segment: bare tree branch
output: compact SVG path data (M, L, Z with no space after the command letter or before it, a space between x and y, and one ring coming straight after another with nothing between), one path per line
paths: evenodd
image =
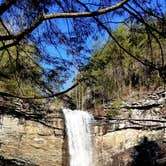
M41 96L21 96L14 94L12 94L4 92L0 92L0 96L4 97L2 96L9 97L13 97L21 99L43 99L57 97L64 94L68 92L80 84L80 82L84 81L86 79L79 79L81 80L77 80L79 81L73 85L69 88L63 91L57 93L49 94L51 95Z
M138 56L136 56L134 55L121 45L117 39L115 38L117 37L114 37L109 28L96 17L94 15L93 17L98 24L106 30L106 31L109 35L115 42L119 47L120 48L126 53L133 58L142 64L146 66L149 66L157 70L156 66L153 64L149 62L146 61L148 60L141 60L143 59ZM76 1L81 4L88 12L89 10L89 8L83 3L78 0Z
M140 22L144 24L145 26L159 34L161 36L165 38L166 37L164 33L161 32L152 26L147 23L142 16L140 16L139 12L134 9L134 8L129 5L127 6L132 9L132 10L136 12L136 14L127 8L123 6L122 8L135 18Z
M62 18L71 18L86 17L90 17L97 16L113 11L121 7L129 1L130 0L124 0L115 5L107 7L108 8L99 9L101 10L90 12L92 11L83 12L77 13L79 12L68 13L64 13L48 14L44 15L44 19L47 20L47 19Z
M74 18L87 17L98 16L115 10L121 7L129 1L130 0L123 0L117 4L106 8L95 11L81 12L64 13L46 14L42 14L30 25L24 30L21 32L15 35L4 36L0 36L0 40L8 40L15 39L18 41L16 42L11 43L7 45L6 44L6 48L8 48L18 43L20 40L31 32L43 22L43 21L52 19L61 18ZM1 50L5 49L5 47L0 47L0 51Z

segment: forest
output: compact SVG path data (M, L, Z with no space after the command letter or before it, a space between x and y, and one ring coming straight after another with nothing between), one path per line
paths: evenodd
M13 97L23 99L51 99L64 94L76 87L83 87L82 93L86 92L87 88L91 89L92 96L99 96L97 100L109 100L113 97L118 97L123 92L125 88L137 88L143 86L149 88L152 86L163 86L166 81L166 48L165 44L166 32L166 13L165 9L166 5L165 1L161 0L154 1L146 0L131 0L114 1L110 0L106 1L90 1L84 2L79 0L69 1L71 0L61 1L52 0L34 1L28 0L24 1L16 0L2 0L0 3L0 33L0 96ZM74 79L73 83L67 83Z
M165 83L165 76L162 76L161 73L155 70L153 65L157 65L162 63L162 59L160 55L160 49L157 42L151 37L146 35L145 29L139 24L135 24L130 30L127 25L120 25L112 32L114 36L118 39L121 45L122 45L134 55L140 55L138 60L137 60L129 55L123 50L122 50L116 45L115 41L109 38L107 42L102 45L98 45L96 46L88 64L82 68L80 72L77 76L77 80L80 77L89 78L79 85L72 93L72 98L78 108L86 108L89 104L84 101L87 93L91 99L91 103L94 99L96 104L101 104L109 102L113 100L118 100L122 98L122 96L129 94L133 91L138 91L142 89L148 92L148 90L155 90L160 87L164 87ZM161 45L164 51L166 47L164 38L161 41ZM144 65L145 61L151 62L151 64ZM163 58L165 62L165 57L163 57Z

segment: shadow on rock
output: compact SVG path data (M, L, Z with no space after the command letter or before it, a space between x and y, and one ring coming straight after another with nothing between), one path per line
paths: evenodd
M37 165L24 161L23 161L16 159L6 159L2 156L0 156L0 166L37 166Z
M147 137L144 137L140 144L134 147L134 150L131 156L133 159L133 161L128 165L133 166L165 166L166 164L166 159L164 159L164 152L162 147L161 149L161 145L160 145L154 141L149 141Z

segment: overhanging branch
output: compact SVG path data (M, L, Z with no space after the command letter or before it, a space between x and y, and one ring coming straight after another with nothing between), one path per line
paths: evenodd
M5 92L0 92L0 96L5 97L12 97L22 99L43 99L57 97L66 93L73 89L77 86L83 81L86 79L82 79L80 80L69 88L63 91L57 93L49 94L51 95L41 96L21 96Z
M130 51L129 51L122 45L120 43L112 33L108 27L100 21L97 17L93 16L92 16L94 19L98 24L99 25L103 28L114 41L118 46L120 49L121 49L127 54L131 57L136 60L142 64L146 66L150 66L150 67L155 69L156 70L157 70L156 66L153 64L149 62L146 61L148 60L143 60L138 56L133 55ZM83 3L79 0L76 1L81 4L87 11L90 11L88 7Z
M77 13L79 12L68 13L64 13L48 14L44 15L44 19L46 20L47 19L62 18L71 18L86 17L90 17L97 16L113 11L121 7L130 0L124 0L115 5L95 11L91 12L92 11L82 12Z
M95 11L81 12L62 13L48 14L42 14L37 18L36 18L34 22L24 30L15 35L5 36L0 36L0 40L10 40L15 39L16 41L7 45L6 44L6 48L12 47L14 42L14 44L17 44L20 40L31 32L43 22L43 21L52 19L61 18L73 18L88 17L92 17L101 15L115 10L121 7L130 0L122 0L122 1L115 5ZM0 50L6 49L5 48L5 47L1 47Z

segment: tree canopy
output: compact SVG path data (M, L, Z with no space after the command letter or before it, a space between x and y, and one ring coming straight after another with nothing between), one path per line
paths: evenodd
M52 97L63 94L77 85L78 83L75 84L67 90L61 91L61 87L70 76L72 71L78 70L84 66L89 62L90 54L95 50L91 47L97 39L103 36L109 36L114 42L114 47L110 46L115 50L120 47L119 52L123 52L122 56L128 56L153 70L157 71L162 79L166 81L166 68L165 59L166 49L163 43L166 37L166 17L165 13L166 3L164 0L121 0L99 0L101 1L93 0L88 1L72 0L39 0L0 0L0 57L1 71L0 71L2 91L0 93L2 95L23 98L39 98ZM127 42L122 42L124 36L119 36L113 31L119 24L124 25L132 32L130 40L133 40L132 44L136 46L132 50L126 45L129 39L124 38ZM144 41L139 44L140 38L147 39L148 53L144 56L142 47L146 47ZM158 59L154 61L154 47L157 47ZM28 94L26 89L33 92ZM118 56L117 60L120 64L120 58ZM105 61L110 61L110 57ZM120 33L124 31L119 29ZM24 85L28 86L27 89ZM143 36L139 34L144 34Z
M155 89L163 85L164 85L164 81L159 74L154 68L149 65L145 65L136 60L118 47L113 39L109 37L108 41L99 47L98 43L88 64L83 68L77 77L83 76L89 78L76 89L71 93L72 98L76 105L79 109L86 106L89 106L90 104L86 104L86 99L84 102L84 98L90 99L91 103L100 104L106 103L113 100L117 100L125 94L127 94L132 91L143 89L149 90L150 89ZM157 43L154 39L150 41L148 37L145 33L143 28L135 24L135 36L133 33L133 29L129 29L127 25L119 25L112 33L119 41L121 45L125 46L125 49L129 50L133 54L140 54L142 59L146 59L154 64L159 63L160 59L160 50ZM166 39L161 42L164 47ZM153 53L149 53L152 47ZM149 47L149 42L152 44ZM141 31L141 33L138 32Z

